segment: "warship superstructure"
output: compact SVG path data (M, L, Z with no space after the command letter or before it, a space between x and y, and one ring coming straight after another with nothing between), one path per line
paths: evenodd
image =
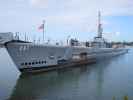
M14 63L15 63L18 69L22 72L30 72L43 70L45 69L46 70L58 68L59 66L68 65L68 66L72 64L72 65L80 62L81 63L85 61L86 61L86 63L95 61L100 60L103 58L106 58L122 54L126 53L128 51L126 48L122 47L114 47L114 48L107 43L103 37L102 34L102 28L100 20L100 12L99 14L98 29L98 33L97 37L95 37L93 42L91 42L89 46L83 45L85 46L80 46L78 41L73 39L70 40L69 45L63 46L56 45L42 44L38 44L31 42L23 41L19 39L14 37L12 33L0 33L0 45L5 47L7 50Z

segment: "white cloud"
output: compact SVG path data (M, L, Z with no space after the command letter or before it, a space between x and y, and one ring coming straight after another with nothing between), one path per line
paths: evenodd
M45 8L49 7L48 6L48 0L30 0L31 5L38 7Z
M115 32L109 33L111 32L107 32L102 35L106 38L106 39L111 41L114 40L118 40L120 37L121 33L119 32Z
M118 36L120 35L120 32L117 32L115 33L117 37Z
M100 10L102 11L102 14L106 16L107 15L133 15L133 11L132 13L133 8L133 4L132 0L62 0L64 1L60 0L30 0L32 6L35 7L43 8L47 8L48 11L51 12L55 13L56 11L56 18L58 15L60 19L60 17L61 13L63 17L64 14L64 17L68 16L71 22L72 19L70 18L74 17L75 18L80 16L84 17L88 16L88 18L89 20L89 17L93 17L97 15L97 11ZM73 17L70 17L71 16ZM68 23L68 20L67 21Z
M32 7L37 7L41 9L46 10L42 13L46 13L45 16L46 20L48 24L55 25L57 28L57 30L60 30L60 28L64 29L65 32L69 31L82 32L96 32L97 30L97 13L99 10L101 11L103 16L112 16L129 15L133 15L133 1L131 0L30 0ZM107 25L111 23L106 21L107 20L102 19L103 21L101 22L105 25ZM119 36L119 32L115 32L117 33L115 35Z
M123 14L133 14L133 12L130 11L133 10L133 4L132 0L62 0L64 1L60 0L30 0L31 4L32 5L38 7L48 7L49 9L60 8L65 9L63 10L68 10L74 12L72 11L76 12L74 11L81 13L79 12L93 13L91 12L95 13L95 11L99 10L99 9L103 11L105 15L108 14L116 14L114 15Z

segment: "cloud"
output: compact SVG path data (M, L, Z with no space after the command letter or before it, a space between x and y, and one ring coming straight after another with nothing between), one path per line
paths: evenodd
M116 15L121 14L133 14L133 12L132 12L128 10L133 10L133 4L132 0L81 0L83 1L79 0L63 0L65 1L59 0L30 0L31 4L32 5L38 7L48 7L50 9L59 8L63 8L61 9L72 11L72 12L75 11L80 13L81 12L91 13L96 11L100 9L101 10L103 11L105 15L108 14L112 14Z
M48 0L30 0L31 5L35 7L36 5L36 7L47 8L48 6Z
M119 16L128 15L133 16L133 4L132 0L30 0L30 3L33 8L39 8L40 10L44 10L43 14L44 13L46 21L49 25L49 27L54 26L56 27L56 30L63 30L66 32L88 32L97 32L97 12L100 10L102 12L102 16ZM102 23L104 24L103 26L110 24L110 22L102 18ZM117 35L118 37L119 33L118 35L119 32L115 32ZM43 16L42 20L44 18Z
M120 35L120 32L117 32L115 33L117 37L118 36Z
M109 32L105 32L107 33L103 33L103 35L106 39L111 41L114 40L118 40L120 37L121 33L119 32L111 32L113 33Z
M81 20L86 17L88 17L89 21L93 20L91 18L95 17L96 19L97 13L100 9L101 11L103 16L107 16L112 15L110 16L129 15L133 15L133 11L132 13L133 8L133 4L132 0L62 0L64 1L60 0L30 0L31 5L34 7L43 8L48 8L44 11L51 13L53 13L52 16L59 17L59 18L64 16L64 17L66 20L66 22L70 21L70 22L72 21L72 17L74 17L73 20L78 19L76 18L81 18ZM61 18L61 19L65 20L62 18Z

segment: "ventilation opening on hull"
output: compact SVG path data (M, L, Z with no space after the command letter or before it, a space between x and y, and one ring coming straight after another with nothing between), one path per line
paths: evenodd
M33 65L42 64L46 64L48 62L46 61L39 61L37 62L29 62L21 63L21 66Z

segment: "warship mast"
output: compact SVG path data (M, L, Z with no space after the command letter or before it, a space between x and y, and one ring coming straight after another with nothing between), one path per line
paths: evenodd
M101 38L102 38L102 33L103 29L102 29L101 16L101 12L99 10L98 15L98 37Z

